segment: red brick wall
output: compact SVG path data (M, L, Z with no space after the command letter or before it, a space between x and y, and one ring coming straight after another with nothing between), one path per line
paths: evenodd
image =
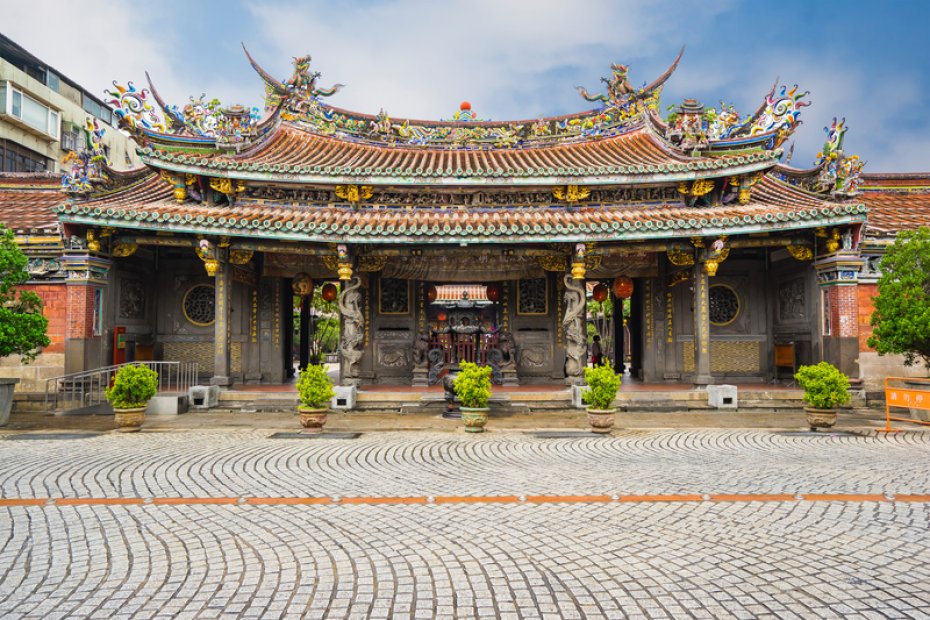
M874 310L872 298L878 295L877 284L860 284L857 288L858 306L859 340L859 351L875 351L866 344L869 337L872 335L873 329L870 324L871 316Z
M86 285L67 286L68 296L68 308L66 337L80 339L91 338L93 334L94 294L98 287Z
M832 336L841 337L857 337L859 333L858 324L859 320L857 290L857 286L832 286L826 289L829 297L831 316Z
M21 289L34 292L42 299L44 316L48 319L48 326L47 335L52 343L47 347L43 351L51 353L59 353L64 352L64 343L67 331L67 320L69 303L68 298L68 292L66 284L55 284L22 285Z

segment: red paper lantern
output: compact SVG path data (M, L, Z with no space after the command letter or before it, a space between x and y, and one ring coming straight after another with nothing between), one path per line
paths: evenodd
M594 301L598 302L602 302L606 300L608 296L608 290L605 284L600 283L595 286L593 290L592 295Z
M325 302L332 302L336 300L338 294L338 290L336 286L332 283L326 283L321 290L321 296Z
M631 278L624 276L620 276L614 279L613 289L615 296L622 299L629 298L632 294L634 286Z
M438 293L436 286L431 285L427 290L427 299L428 303L433 303L437 299Z
M494 302L498 302L501 297L501 288L498 284L493 284L486 287L486 296L489 301Z
M439 322L445 322L447 318L447 316L445 312L440 312L437 314L437 318Z

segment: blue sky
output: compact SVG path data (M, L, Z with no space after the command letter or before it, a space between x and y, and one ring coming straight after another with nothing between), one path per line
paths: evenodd
M100 95L111 80L143 82L148 68L163 96L177 105L202 92L228 103L259 105L263 88L238 47L242 41L265 68L282 78L290 74L290 57L310 53L323 85L342 82L348 86L330 100L335 105L373 114L383 107L394 117L448 118L465 99L481 117L498 120L568 113L589 107L573 87L597 89L611 62L629 63L634 86L653 80L686 45L685 57L663 93L663 105L693 96L708 105L730 102L743 114L754 111L776 78L810 91L811 106L803 109L792 165L807 167L814 159L833 115L847 118L846 152L860 154L868 163L865 171L930 171L930 97L930 55L927 50L930 3L921 0L873 2L686 0L394 0L356 1L292 0L162 1L148 4L101 0L31 0L27 3L3 3L1 31L65 74Z

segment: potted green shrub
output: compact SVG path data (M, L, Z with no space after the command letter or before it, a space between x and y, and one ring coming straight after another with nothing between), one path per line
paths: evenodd
M144 365L136 364L121 366L115 375L111 386L106 389L105 394L114 411L117 430L121 432L136 432L140 430L145 418L145 411L149 400L157 393L158 385L158 373Z
M611 407L617 395L622 380L606 359L601 365L585 368L585 380L588 386L581 394L582 399L588 406L586 410L588 422L593 433L605 434L610 432L615 422L615 408Z
M491 376L492 370L490 366L480 366L474 363L463 361L460 365L460 370L453 383L454 390L461 403L460 409L466 432L476 433L483 432L488 418L488 402L491 395Z
M799 385L804 389L803 399L808 405L805 410L809 427L813 432L818 428L829 428L835 425L838 406L845 404L850 400L848 378L830 363L823 361L815 365L801 366L794 376Z
M297 385L299 400L298 412L300 423L303 429L301 432L307 434L320 434L327 420L330 402L334 395L333 384L327 373L325 366L308 364L300 373Z

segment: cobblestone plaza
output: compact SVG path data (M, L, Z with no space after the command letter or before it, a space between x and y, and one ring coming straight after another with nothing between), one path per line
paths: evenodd
M103 617L332 617L670 618L757 617L930 618L930 484L928 435L819 435L753 431L625 431L610 437L541 438L522 433L493 433L477 438L454 433L368 433L357 439L275 439L253 430L89 435L76 439L14 441L10 433L0 449L0 615L9 618Z

